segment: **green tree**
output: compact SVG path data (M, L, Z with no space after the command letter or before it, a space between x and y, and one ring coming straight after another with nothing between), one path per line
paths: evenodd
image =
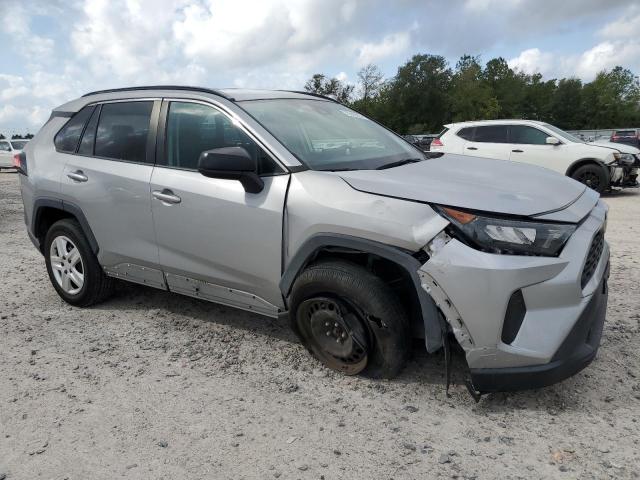
M2 140L6 138L3 134L0 133L0 140Z
M558 81L557 88L554 90L551 101L551 111L549 120L555 125L563 129L581 129L584 125L584 114L582 108L583 107L582 94L583 86L581 80L574 78L563 78Z
M640 87L637 79L630 70L618 66L609 72L605 71L599 72L594 80L583 87L583 108L585 116L584 126L588 128L612 128L624 126L634 126L640 122L640 113L638 104L640 100Z
M371 109L371 105L375 100L379 93L384 83L384 77L379 67L370 63L364 67L357 73L359 90L361 95L359 99L354 102L354 107L363 113L368 114Z
M490 60L486 65L483 74L486 81L498 103L499 110L498 115L502 118L522 118L522 107L526 86L526 79L522 76L515 73L508 65L504 58L499 57Z
M521 108L523 118L544 121L550 119L550 115L553 95L556 88L556 83L555 79L544 81L540 73L536 73L532 75L519 74L526 83L524 95Z
M316 73L305 84L304 88L307 92L319 94L333 97L341 103L349 103L351 97L355 86L347 84L335 78L328 79L324 74Z
M382 109L385 118L377 118L395 130L402 133L409 132L418 133L439 131L444 123L448 122L451 117L449 92L451 85L452 72L443 56L424 54L413 55L410 61L398 68L398 72L385 91L386 108Z
M456 70L452 78L452 85L450 94L452 121L464 121L497 118L500 108L497 100L493 95L492 90L484 78L478 56L463 55L456 65Z

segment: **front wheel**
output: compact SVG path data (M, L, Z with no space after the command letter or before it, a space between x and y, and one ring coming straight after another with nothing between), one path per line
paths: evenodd
M382 280L360 265L338 260L322 262L308 267L296 280L292 288L291 301L291 318L293 328L309 351L326 366L348 375L364 374L376 378L391 378L397 375L406 363L410 346L408 320L398 299Z
M572 174L572 178L586 185L599 193L603 193L607 189L608 185L607 176L600 166L592 164L588 164L580 167Z

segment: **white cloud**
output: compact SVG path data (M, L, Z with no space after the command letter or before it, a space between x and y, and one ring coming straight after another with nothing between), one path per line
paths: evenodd
M516 57L508 60L508 65L513 69L521 71L528 74L539 73L544 75L553 70L554 62L554 57L552 53L544 52L537 48L532 48L523 51Z
M410 45L410 32L399 32L387 35L379 43L365 43L360 49L357 61L358 66L363 66L368 64L377 62L388 57L402 53L407 50Z

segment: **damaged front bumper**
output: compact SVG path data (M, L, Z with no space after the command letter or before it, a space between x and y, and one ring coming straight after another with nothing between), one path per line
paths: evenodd
M418 272L424 289L433 298L465 352L474 389L483 392L536 388L554 383L574 374L586 366L594 357L598 347L606 310L609 249L603 238L606 208L600 201L571 237L558 257L502 255L478 251L453 238L442 241Z

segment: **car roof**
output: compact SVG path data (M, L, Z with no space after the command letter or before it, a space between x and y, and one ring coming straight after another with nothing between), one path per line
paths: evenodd
M246 89L236 88L214 89L209 88L183 85L156 85L154 86L137 86L102 90L90 92L55 108L52 115L60 115L67 116L78 111L86 105L95 102L156 97L194 98L204 100L214 98L223 103L227 102L231 103L254 100L275 99L301 99L329 101L334 102L332 98L313 93L289 90Z
M517 124L526 125L545 125L547 122L543 122L534 120L512 119L500 119L498 120L481 120L477 121L457 122L449 124L443 125L447 128L460 127L468 127L490 125Z

